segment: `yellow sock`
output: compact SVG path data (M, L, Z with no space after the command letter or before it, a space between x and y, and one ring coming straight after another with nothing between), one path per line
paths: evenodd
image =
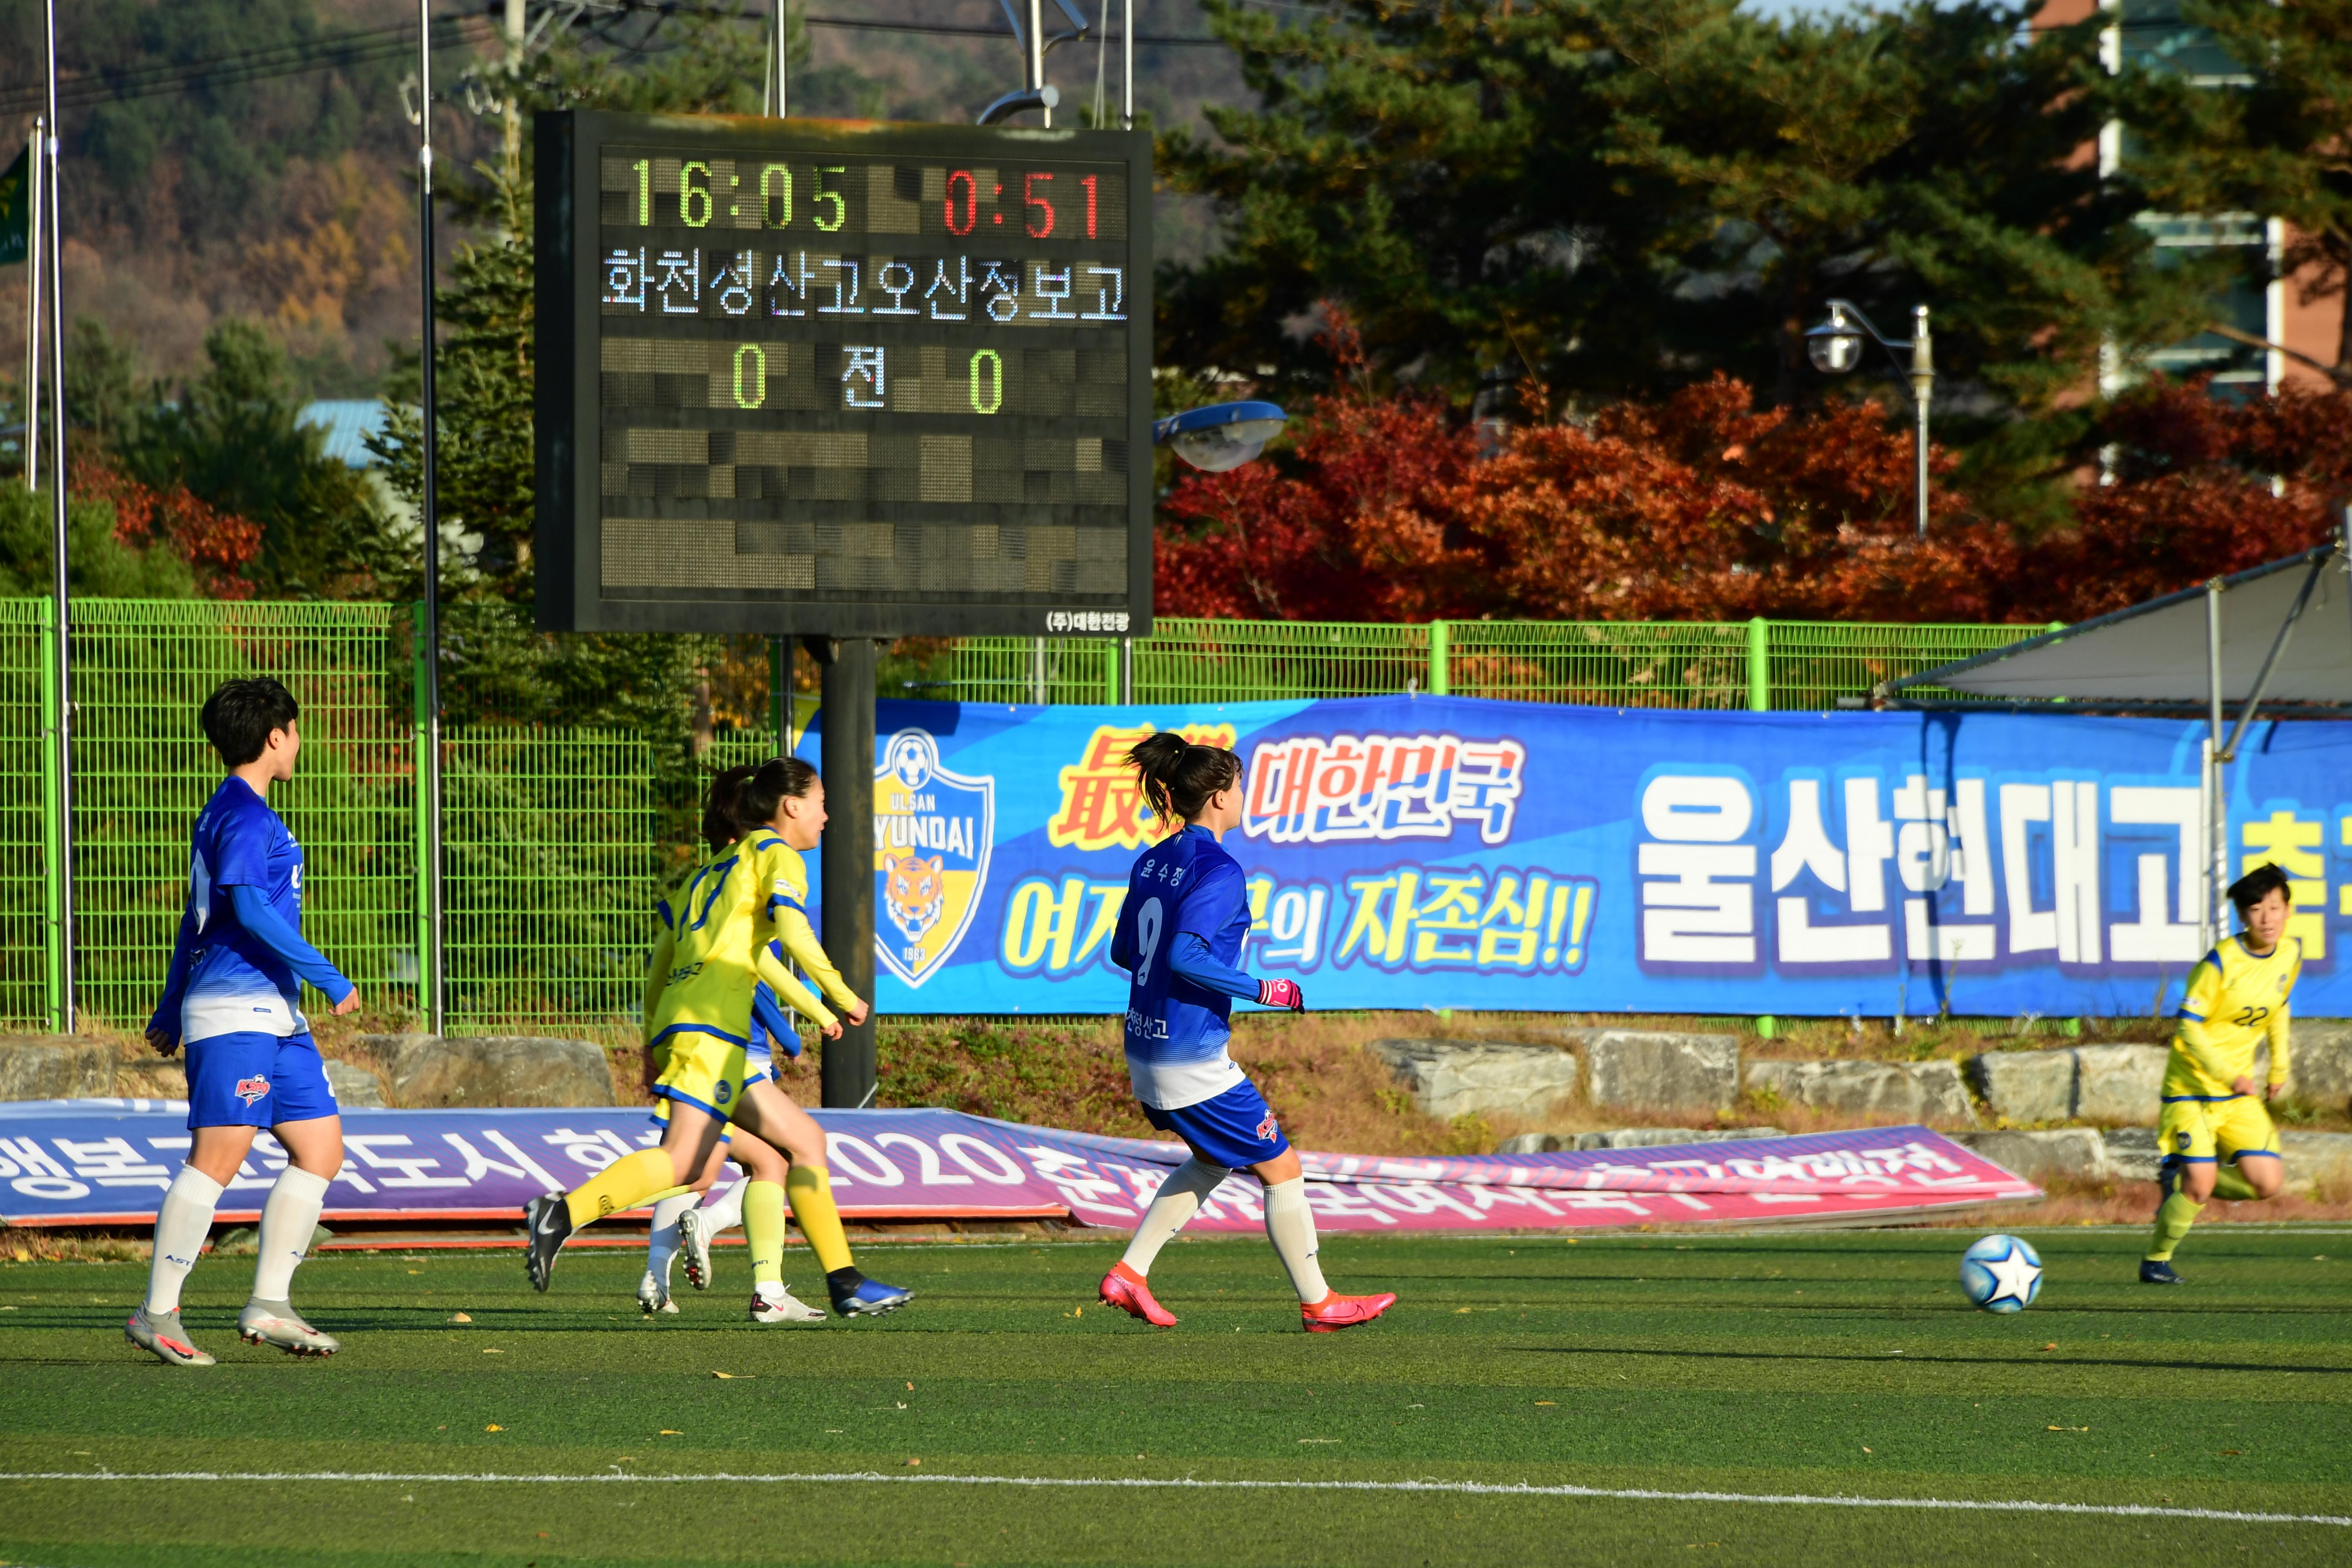
M783 1187L776 1183L754 1180L747 1184L743 1202L743 1221L756 1283L782 1284L781 1261L786 1233Z
M829 1173L823 1166L811 1167L794 1163L788 1174L786 1185L793 1215L815 1254L822 1268L828 1273L851 1266L852 1257L830 1188Z
M2203 1205L2189 1198L2186 1194L2176 1192L2160 1205L2156 1220L2150 1252L2146 1255L2148 1261L2168 1261L2177 1247L2189 1232Z
M2236 1165L2225 1163L2218 1166L2213 1196L2236 1201L2249 1201L2256 1199L2258 1194Z
M610 1215L638 1206L650 1195L677 1185L676 1174L669 1154L656 1147L622 1157L595 1176L572 1191L566 1197L572 1226L576 1228Z

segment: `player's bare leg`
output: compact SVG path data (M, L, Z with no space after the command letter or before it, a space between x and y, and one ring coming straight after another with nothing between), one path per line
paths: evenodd
M567 1193L551 1192L530 1201L524 1210L528 1232L526 1272L535 1289L547 1290L555 1257L569 1237L598 1218L635 1206L667 1188L685 1185L706 1164L719 1142L724 1122L699 1108L674 1099L662 1142L656 1149L642 1150L614 1161L604 1171Z
M770 1080L748 1087L737 1120L783 1154L790 1163L785 1187L793 1213L825 1275L834 1312L844 1317L885 1315L911 1300L911 1291L869 1279L856 1268L831 1191L824 1134L814 1120ZM755 1215L751 1205L763 1194L747 1190L746 1224L748 1234Z

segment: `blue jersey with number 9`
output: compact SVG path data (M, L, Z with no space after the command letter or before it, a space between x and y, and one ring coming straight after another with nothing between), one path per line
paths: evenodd
M1227 1055L1231 998L1173 973L1170 959L1179 937L1198 936L1217 963L1235 968L1251 923L1243 870L1205 829L1191 826L1141 855L1134 866L1111 945L1112 962L1129 969L1132 977L1125 1026L1125 1047L1137 1097L1160 1109L1181 1109L1223 1093L1244 1077Z

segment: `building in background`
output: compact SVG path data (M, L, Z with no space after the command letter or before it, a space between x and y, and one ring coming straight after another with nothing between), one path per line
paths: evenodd
M2158 350L2134 364L2113 356L2102 371L2102 390L2113 392L2151 369L2177 378L2210 371L2215 388L2273 391L2292 381L2324 389L2327 377L2280 350L2293 350L2326 364L2336 363L2345 298L2341 292L2305 302L2302 277L2279 275L2290 236L2283 221L2252 213L2191 215L2149 213L2140 220L2155 239L2161 258L2226 248L2243 257L2236 279L2213 301L2213 321L2239 336L2208 331ZM2249 79L2210 33L2184 20L2182 0L2053 0L2039 20L2044 26L2061 26L2104 16L2103 58L2111 72L2131 64L2181 73L2194 85L2219 89L2245 83ZM2103 173L2118 169L2130 156L2131 132L2122 124L2108 125L2095 152Z

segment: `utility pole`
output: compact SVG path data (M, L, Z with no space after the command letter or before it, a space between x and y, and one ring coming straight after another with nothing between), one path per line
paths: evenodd
M65 410L62 390L61 247L59 244L58 73L56 0L46 0L45 14L47 66L44 194L48 270L47 308L49 331L54 575L54 656L57 676L58 859L55 868L58 924L61 1032L71 1036L77 1029L75 942L73 791L71 732L72 722Z
M38 435L40 321L42 314L42 276L44 250L43 207L46 117L37 117L29 139L27 163L27 279L26 359L22 405L24 426L25 484L28 490L38 490Z
M787 0L770 0L770 33L767 68L763 73L762 96L762 116L782 120L788 117L787 84L789 39Z
M875 850L876 643L868 637L810 637L804 644L821 667L821 773L829 817L822 834L819 873L824 944L853 993L872 1002L874 993L876 871ZM824 1044L821 1063L822 1104L828 1109L862 1109L873 1103L877 1083L875 1018L871 1014L862 1026L843 1022L843 1035Z
M520 186L521 178L520 142L521 138L519 90L524 51L526 19L526 0L504 0L505 61L508 74L507 89L504 98L504 176L510 192Z
M418 787L425 795L425 951L419 954L419 981L428 1033L443 1034L445 1019L442 756L442 709L438 676L439 614L436 482L437 405L436 387L436 313L433 203L432 89L429 0L419 0L419 207L421 290L421 469L420 509L424 612L422 673L425 742ZM509 0L509 13L519 8L518 0Z

